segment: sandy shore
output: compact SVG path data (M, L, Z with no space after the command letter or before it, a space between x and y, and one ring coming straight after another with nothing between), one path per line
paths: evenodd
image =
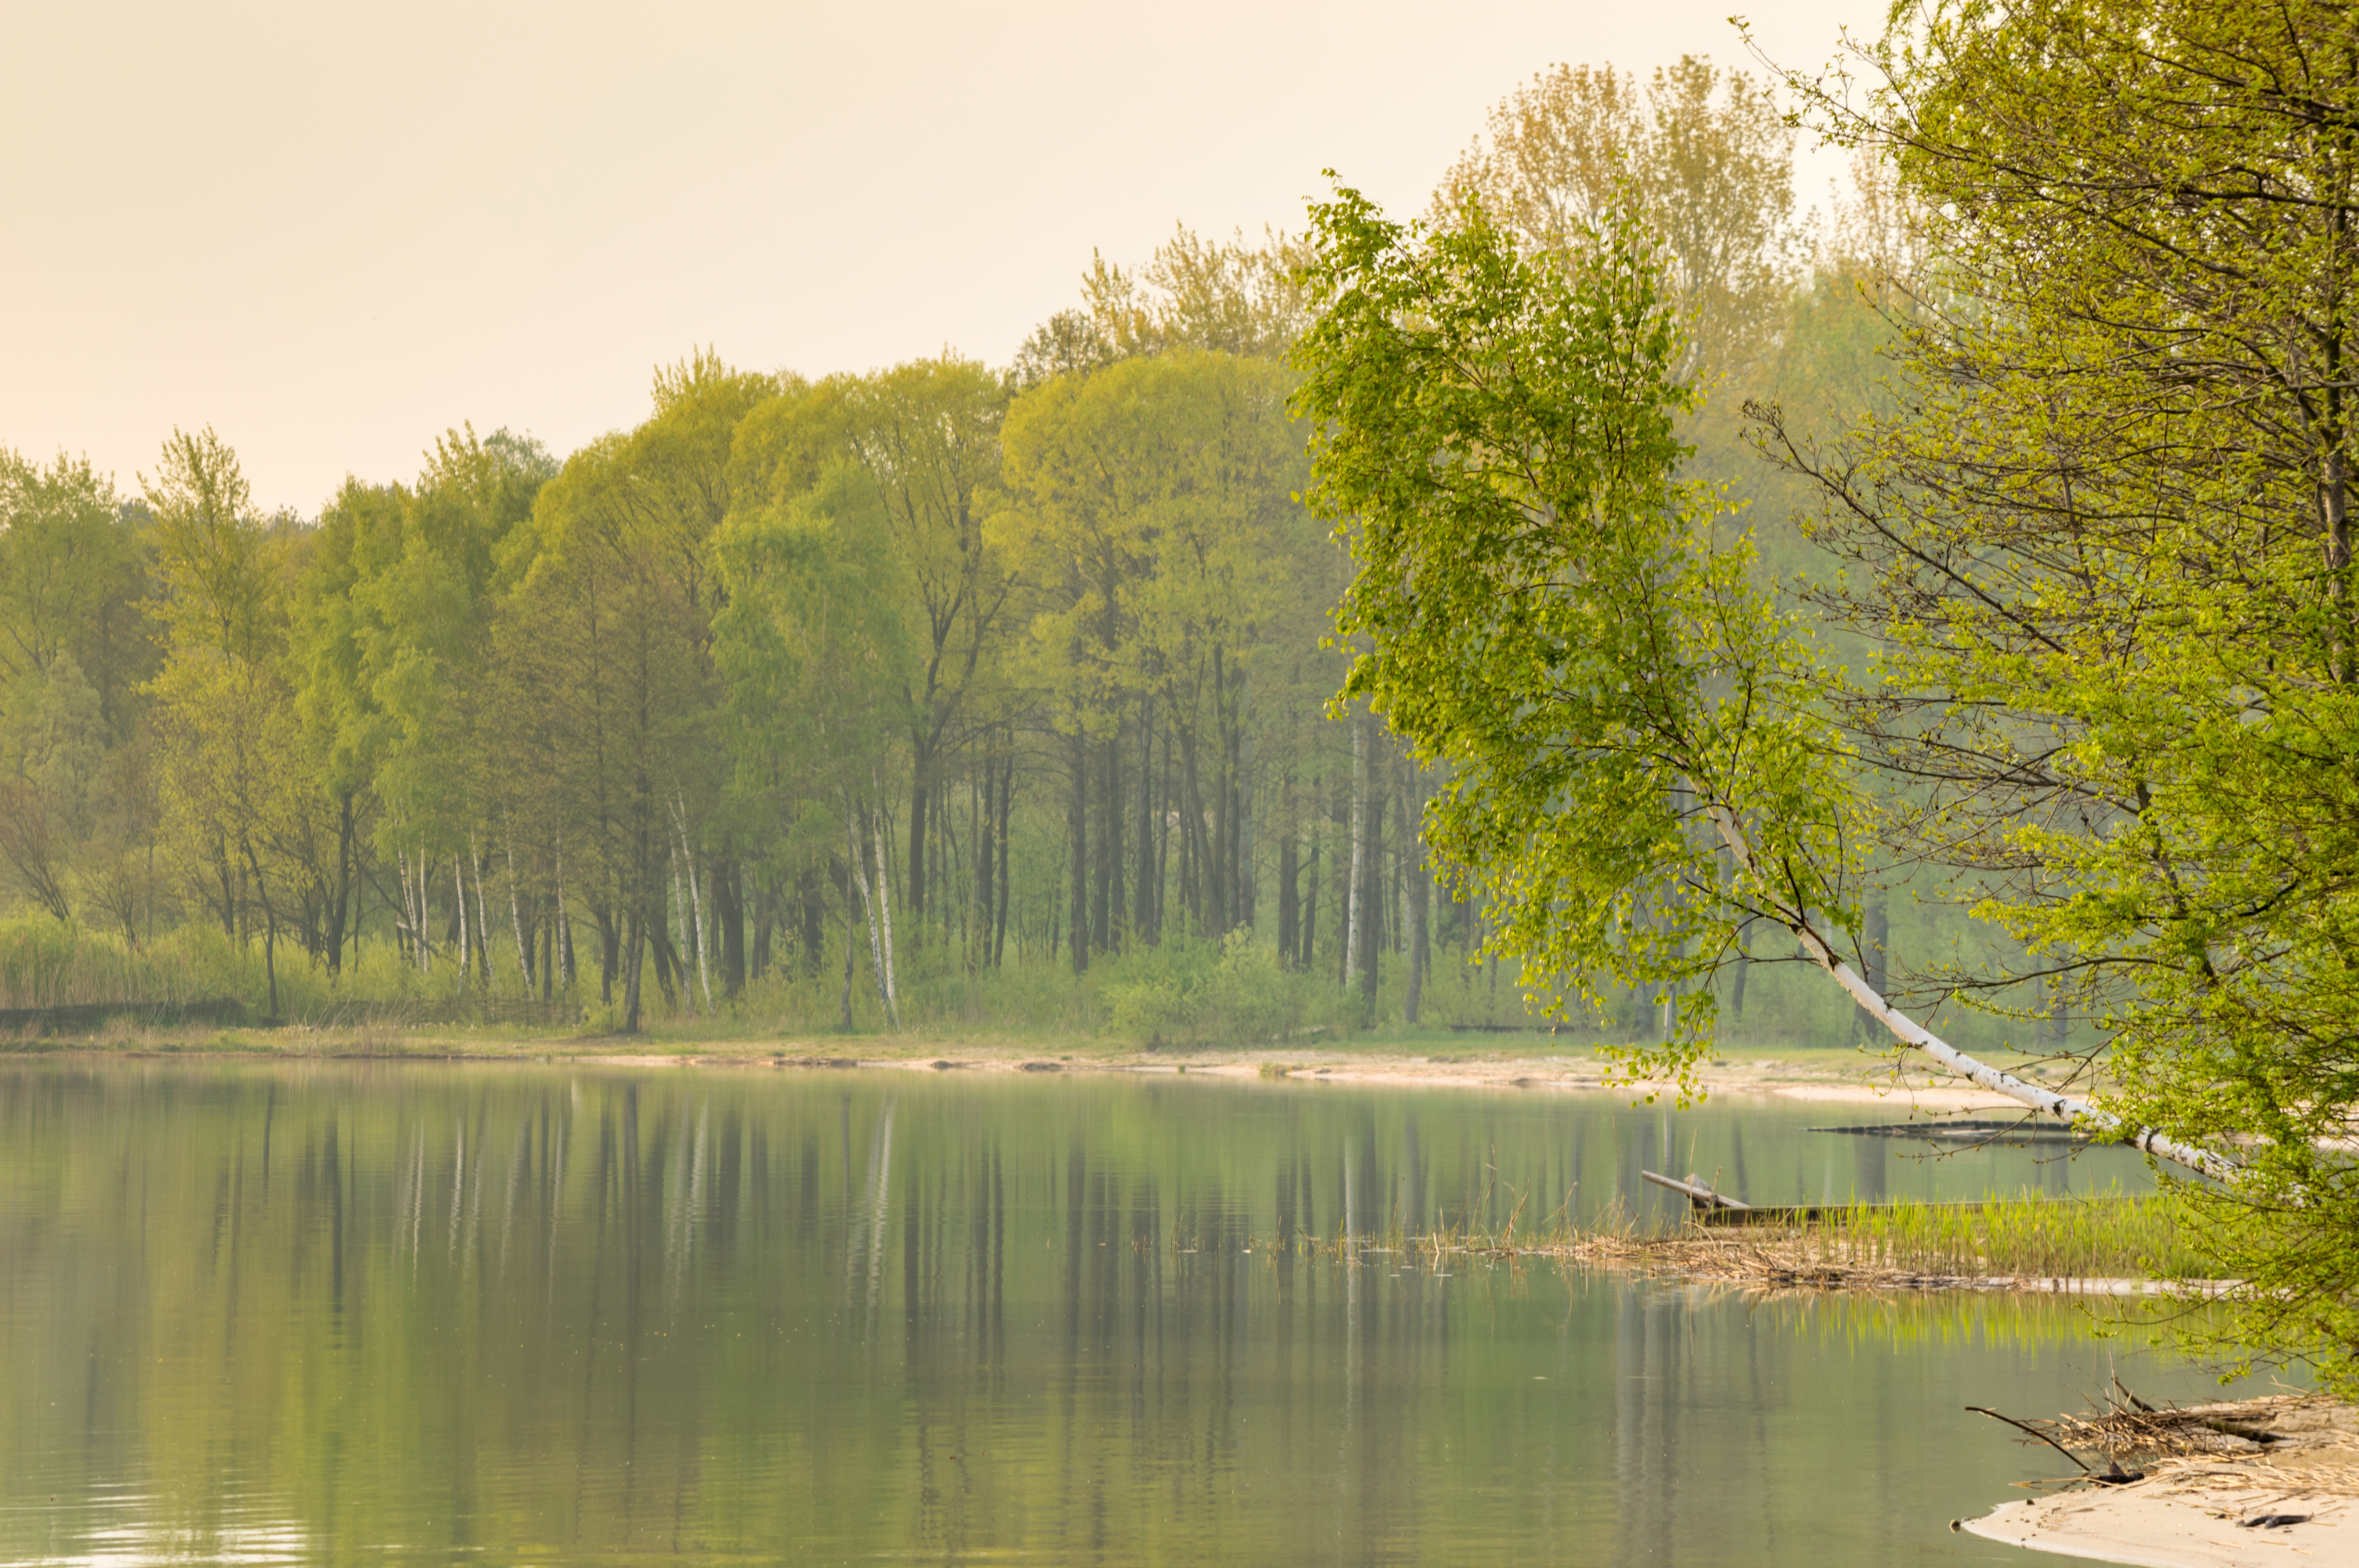
M2178 1472L2132 1485L2071 1491L2043 1498L2003 1504L1989 1515L1962 1523L1964 1530L1991 1540L2065 1556L2159 1568L2239 1568L2269 1563L2359 1564L2359 1504L2350 1498L2307 1488L2298 1477L2277 1472L2262 1475L2235 1467L2214 1472Z
M2082 1485L2042 1498L2002 1504L1988 1515L1955 1525L1984 1538L2065 1556L2165 1568L2212 1568L2273 1563L2359 1564L2359 1410L2319 1395L2290 1394L2190 1407L2119 1407L2093 1417L2036 1422L2081 1452L2100 1454L2141 1478L2128 1484Z
M729 1068L1165 1076L1342 1086L1469 1089L1499 1092L1609 1093L1639 1099L1677 1094L1671 1082L1614 1082L1595 1058L1520 1057L1505 1054L1472 1058L1341 1051L1170 1058L1167 1056L1043 1057L985 1048L949 1046L940 1055L851 1055L788 1045L651 1053L557 1053L553 1058L576 1065L645 1068ZM1709 1097L1745 1095L1832 1105L1876 1105L1899 1115L2022 1108L2013 1100L1973 1087L1913 1076L1903 1079L1869 1059L1802 1063L1776 1058L1729 1058L1700 1068L1699 1082Z

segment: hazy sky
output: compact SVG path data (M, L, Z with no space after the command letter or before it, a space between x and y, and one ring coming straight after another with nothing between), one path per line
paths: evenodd
M1180 222L1203 231L1294 226L1327 165L1393 206L1415 208L1481 125L1486 106L1557 60L1654 67L1693 50L1747 64L1722 0L1460 0L1456 5L1246 0L1120 6L1057 0L619 4L426 0L372 5L9 0L0 22L0 440L31 457L82 451L131 492L171 427L212 425L239 450L259 502L313 513L344 476L410 478L433 435L463 420L533 432L559 453L645 416L650 367L710 342L732 363L816 373L872 367L951 347L1001 364L1041 318L1071 303L1093 246L1120 263L1140 259ZM1873 0L1788 0L1748 13L1774 59L1815 66L1844 26L1874 31ZM1832 160L1809 166L1804 200L1821 197Z

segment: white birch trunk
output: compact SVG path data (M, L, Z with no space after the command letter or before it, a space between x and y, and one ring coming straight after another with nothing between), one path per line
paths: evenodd
M508 874L508 901L510 904L512 932L516 947L518 972L526 998L529 1000L534 980L530 957L522 926L517 893L517 880L513 853L512 827L506 821L504 810L504 848Z
M557 926L552 960L557 964L560 984L569 990L573 982L571 957L570 920L567 908L560 834L557 841L554 870L556 881L554 919Z
M880 931L876 902L872 891L866 869L866 852L862 845L856 819L847 803L846 823L848 858L861 898L872 951L872 967L888 1022L897 1030L897 1015L889 984Z
M454 854L454 892L457 902L457 946L462 990L469 978L471 947L466 893L463 873L458 857Z
M397 849L397 879L401 891L402 905L398 928L408 960L415 966L419 966L420 951L417 938L418 926L408 860L406 850Z
M684 802L677 807L676 822L685 865L695 927L695 953L705 1014L710 1019L714 1013L709 979L705 916L696 863L688 832Z
M1764 914L1793 933L1808 957L1905 1046L1923 1054L1955 1075L2049 1116L2092 1130L2108 1141L2123 1143L2208 1177L2233 1184L2238 1177L2237 1166L2216 1152L2173 1139L2158 1130L2136 1127L2080 1098L2062 1095L1994 1067L1959 1051L1897 1010L1838 956L1808 911L1772 908ZM1724 806L1714 805L1711 812L1720 838L1738 863L1749 871L1757 870L1752 849L1735 818Z
M894 969L894 943L889 898L890 864L883 836L882 816L880 812L871 815L872 837L877 860L877 890L883 940L884 981L886 996L897 1028L897 990Z
M680 851L675 847L671 852L673 892L672 903L675 923L676 951L679 956L679 987L685 1000L692 1009L693 999L689 990L685 968L689 940L687 929L687 904L681 894L680 870Z

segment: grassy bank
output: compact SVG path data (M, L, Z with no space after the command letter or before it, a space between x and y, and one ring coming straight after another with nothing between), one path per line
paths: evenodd
M1158 946L1096 958L1082 975L1049 957L1011 957L1006 968L969 970L954 950L939 945L903 952L898 964L899 1028L888 1027L864 966L851 984L849 1025L840 955L816 975L779 963L728 997L717 975L690 974L666 989L650 968L638 1037L653 1051L692 1051L760 1041L845 1041L843 1054L880 1058L960 1047L1089 1055L1139 1053L1186 1059L1212 1054L1357 1051L1431 1056L1591 1057L1600 1042L1628 1043L1653 1015L1642 1010L1619 1024L1578 1023L1557 1032L1527 1007L1509 974L1440 954L1422 991L1419 1022L1406 1023L1407 965L1388 954L1373 1001L1333 974L1291 968L1245 933L1213 943L1174 934ZM295 1030L294 1048L312 1049L323 1034L384 1050L401 1041L502 1054L506 1044L602 1038L619 1032L621 1011L603 997L594 968L569 985L527 988L513 959L462 975L448 961L420 973L387 942L370 941L334 975L282 941L277 957L276 1008L262 940L236 940L214 925L183 924L138 943L40 916L0 920L0 1011L235 1001L254 1026L243 1048L286 1049L262 1028ZM1848 1011L1813 1012L1756 1002L1744 1016L1723 1019L1723 1055L1857 1069L1859 1031ZM199 1039L183 1031L158 1040L195 1049ZM2002 1063L2019 1055L1993 1040L1984 1047ZM25 1033L21 1018L0 1027Z

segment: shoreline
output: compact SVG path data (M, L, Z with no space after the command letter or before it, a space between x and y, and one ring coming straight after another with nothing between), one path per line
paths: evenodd
M2095 1418L2035 1422L2069 1445L2133 1467L2134 1480L2082 1482L2046 1496L2003 1502L1978 1518L1953 1521L1951 1528L2005 1544L2087 1560L2184 1568L2229 1568L2264 1563L2350 1563L2359 1559L2359 1411L2324 1396L2294 1394L2176 1409L2119 1408Z
M1667 1080L1614 1080L1593 1048L1521 1053L1511 1047L1439 1054L1404 1044L1376 1044L1359 1048L1273 1046L1234 1051L1154 1051L1047 1040L1030 1049L995 1042L902 1041L879 1053L875 1042L816 1039L683 1041L669 1046L644 1040L375 1034L371 1031L133 1031L112 1036L55 1037L0 1043L0 1059L259 1060L521 1065L641 1070L765 1070L1184 1076L1227 1081L1408 1089L1475 1089L1496 1093L1610 1093L1646 1102L1676 1098L1680 1087ZM1695 1082L1707 1099L1734 1095L1834 1106L1883 1106L1897 1113L1939 1115L2024 1108L2010 1098L1915 1071L1902 1074L1893 1059L1848 1051L1773 1054L1734 1051L1699 1065Z

